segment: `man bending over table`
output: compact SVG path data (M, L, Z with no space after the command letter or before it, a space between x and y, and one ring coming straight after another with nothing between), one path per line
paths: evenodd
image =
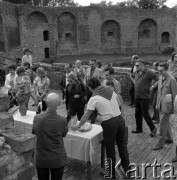
M66 119L57 114L57 108L59 104L59 96L55 93L51 93L47 96L46 101L47 107L47 111L42 114L39 114L34 117L33 128L33 133L37 136L36 155L36 162L35 162L37 170L38 178L40 180L49 180L49 174L51 174L51 180L62 180L63 173L64 169L64 167L67 163L67 156L64 145L63 141L63 137L66 136L68 130L67 125Z
M87 108L85 113L82 117L78 125L77 125L71 128L74 130L78 130L89 118L91 114L94 110L97 110L101 117L102 121L101 125L103 129L103 137L106 150L107 159L111 160L112 162L112 168L111 166L112 172L111 171L112 176L111 179L115 179L115 165L116 161L115 150L115 142L116 142L121 160L123 169L124 169L125 173L129 170L129 157L127 148L127 144L126 131L125 122L121 114L117 100L117 95L110 87L106 87L100 86L100 81L95 77L90 77L87 82L87 85L93 94L88 103Z

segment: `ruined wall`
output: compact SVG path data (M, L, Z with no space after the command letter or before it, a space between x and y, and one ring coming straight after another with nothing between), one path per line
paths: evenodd
M166 47L173 46L177 47L176 43L177 33L176 29L177 13L175 9L151 10L142 10L127 8L118 8L116 7L104 8L92 6L88 7L68 8L44 8L40 7L7 5L7 3L0 3L4 5L0 7L0 52L10 52L19 47L19 51L25 47L31 48L33 52L33 56L36 61L48 58L56 58L61 55L80 54L112 54L153 53L159 53Z

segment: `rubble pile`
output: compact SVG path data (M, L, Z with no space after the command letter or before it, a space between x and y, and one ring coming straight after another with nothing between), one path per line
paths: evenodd
M35 168L33 163L34 159L34 152L36 144L36 136L32 134L18 132L14 127L14 120L12 114L11 114L6 111L8 108L8 103L5 102L9 102L8 95L4 94L1 94L0 97L0 180L32 180L32 178L35 174Z

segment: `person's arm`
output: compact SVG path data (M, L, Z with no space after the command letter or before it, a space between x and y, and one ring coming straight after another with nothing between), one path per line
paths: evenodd
M64 92L66 87L65 86L65 82L62 82L66 80L64 79L66 79L64 75L63 75L59 84L61 91Z
M176 79L172 79L171 84L172 98L172 112L174 112L174 101L177 94L177 86Z
M93 111L94 110L90 110L88 108L82 117L78 125L71 127L71 129L75 131L76 130L78 130L83 124L84 126L84 124L89 118Z
M68 131L68 125L65 119L64 124L64 130L62 134L62 137L65 137L67 135Z
M49 78L46 78L46 83L44 89L44 91L41 96L42 98L46 96L49 91L50 82Z
M21 62L21 66L25 65L24 64L24 61L25 57L23 55Z
M79 98L83 98L86 94L86 91L85 86L81 83L80 85L81 89L81 93L77 94L79 95Z
M119 81L117 81L114 85L114 87L116 94L121 94L121 85Z
M101 82L105 79L105 75L103 71L100 69L100 82Z
M155 84L153 80L153 84L152 82L153 85L150 87L150 91L154 90L157 86L158 88L158 85L159 81L155 81Z
M5 87L9 88L10 89L11 88L10 81L10 77L8 76L6 76L5 83Z
M34 128L36 121L36 114L34 117L32 129L32 134L35 134Z

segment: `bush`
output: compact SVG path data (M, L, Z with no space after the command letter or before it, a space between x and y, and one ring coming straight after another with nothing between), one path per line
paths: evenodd
M171 55L175 50L175 48L173 47L167 47L163 49L162 52L163 55Z

